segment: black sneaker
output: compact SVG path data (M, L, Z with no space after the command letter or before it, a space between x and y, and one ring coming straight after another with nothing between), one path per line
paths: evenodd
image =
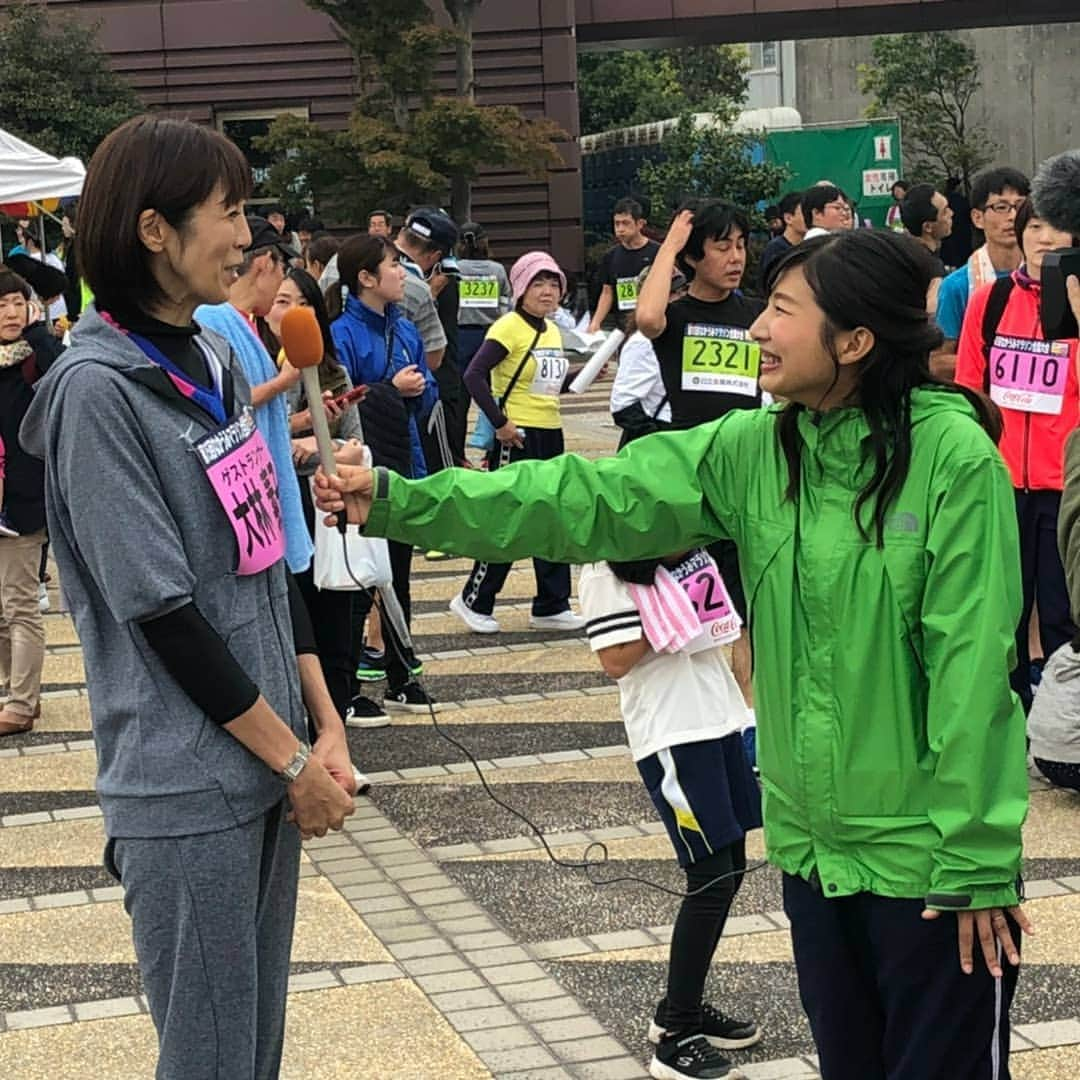
M376 682L385 678L387 663L385 652L373 650L366 646L362 650L359 664L356 670L356 679L362 682Z
M423 662L416 656L415 652L410 649L406 655L406 665L411 675L414 679L420 676L424 670Z
M757 1044L762 1039L762 1032L759 1026L752 1021L738 1019L728 1016L711 1004L702 1003L702 1032L713 1047L726 1050L734 1050L743 1049ZM657 1007L655 1015L649 1026L649 1041L657 1045L667 1035L662 1020L667 1001L663 999Z
M441 711L441 706L423 690L419 684L413 681L401 689L393 692L388 691L384 697L384 707L389 713L394 711L428 715L433 711L437 713Z
M688 1035L662 1039L656 1049L649 1068L649 1076L657 1080L735 1080L744 1076L712 1046L701 1032Z
M385 710L372 700L362 695L357 695L352 700L346 712L345 725L349 727L362 728L378 728L390 725L390 719Z

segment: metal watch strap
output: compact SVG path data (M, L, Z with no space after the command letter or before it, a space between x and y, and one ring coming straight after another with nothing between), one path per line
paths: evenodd
M291 784L298 778L311 756L311 746L306 742L301 740L293 757L285 767L277 775L287 784Z

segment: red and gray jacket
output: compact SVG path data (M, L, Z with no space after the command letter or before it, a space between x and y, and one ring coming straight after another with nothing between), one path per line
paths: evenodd
M1005 427L999 446L1011 474L1014 487L1024 490L1063 490L1064 442L1080 422L1080 391L1076 369L1078 340L1045 341L1039 315L1040 285L1021 269L976 291L969 302L959 340L955 382L988 393L1001 409Z

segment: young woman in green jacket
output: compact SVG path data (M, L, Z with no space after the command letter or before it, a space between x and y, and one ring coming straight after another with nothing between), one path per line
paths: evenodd
M982 397L931 377L928 356L941 338L924 311L930 271L917 245L893 233L857 230L800 244L775 268L768 307L750 330L761 351L761 386L787 403L764 411L742 411L691 431L649 436L610 459L593 462L572 455L483 474L454 470L415 484L379 471L343 470L337 479L320 478L320 507L397 540L504 560L536 555L565 562L644 558L729 537L738 544L754 642L769 661L754 674L768 859L782 870L799 982L826 1080L1008 1080L1008 1013L1019 965L1021 828L1028 808L1024 716L1009 686L1014 630L1021 604L1018 541L1011 483L995 445L997 416ZM678 249L690 231L686 215L676 218L666 242Z

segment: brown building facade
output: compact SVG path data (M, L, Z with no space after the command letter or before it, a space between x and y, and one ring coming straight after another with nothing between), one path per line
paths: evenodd
M900 4L884 0L487 0L479 10L475 43L478 101L518 105L527 115L550 117L570 136L560 147L564 163L540 182L502 170L481 176L474 190L474 214L488 227L499 258L512 258L531 247L548 247L567 268L578 269L582 262L580 153L578 144L577 49L645 44L786 39L941 27L1064 20L1075 14L1076 0L1022 0L987 0L909 0ZM337 40L331 21L311 11L302 0L49 0L49 7L101 24L101 39L117 70L131 81L149 106L218 127L246 147L281 112L295 112L330 127L344 126L353 107L354 75L348 50ZM452 86L452 60L447 56L439 73ZM252 153L256 174L261 164Z

